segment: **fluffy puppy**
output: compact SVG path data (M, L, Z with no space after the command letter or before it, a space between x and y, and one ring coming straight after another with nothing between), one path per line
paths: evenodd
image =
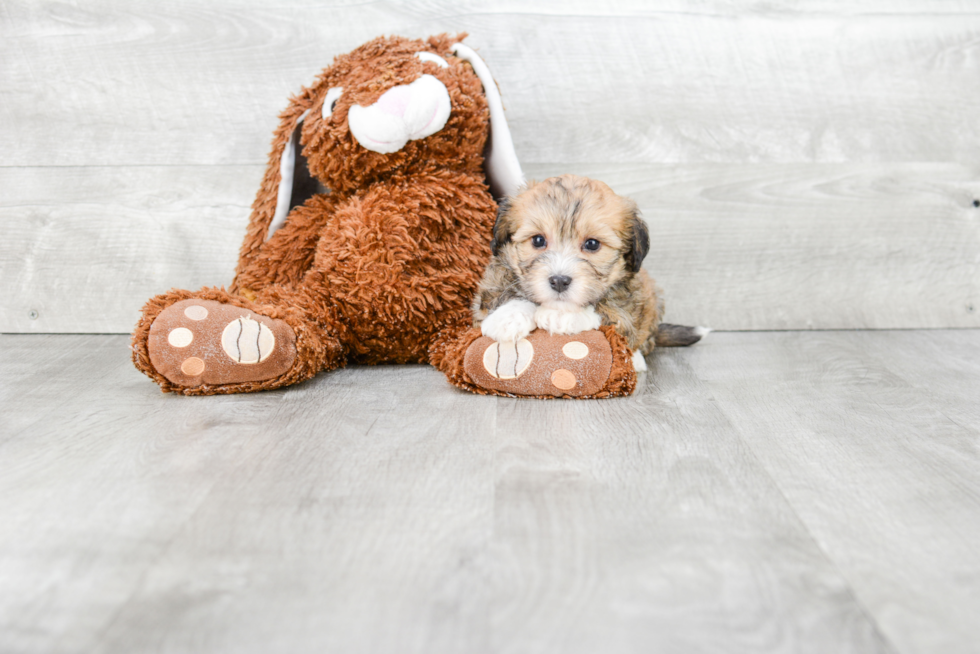
M649 249L649 232L633 200L618 196L603 182L573 175L564 175L536 183L531 181L519 195L500 204L493 233L491 258L472 306L474 325L480 327L484 335L499 341L517 341L538 327L554 334L572 334L609 324L625 337L634 353L634 366L638 371L647 370L644 357L657 345L677 346L694 344L708 331L704 328L660 324L664 306L655 283L640 266Z

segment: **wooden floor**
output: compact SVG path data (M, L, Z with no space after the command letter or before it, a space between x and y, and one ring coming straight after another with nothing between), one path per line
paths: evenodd
M694 348L659 351L635 397L603 401L533 401L475 396L455 390L431 367L348 368L280 392L201 399L163 395L129 364L126 336L3 335L0 344L0 652L377 652L418 653L977 652L980 632L980 330L716 333Z

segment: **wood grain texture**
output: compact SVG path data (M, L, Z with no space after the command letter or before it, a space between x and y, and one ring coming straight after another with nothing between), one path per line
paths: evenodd
M379 34L421 35L468 30L502 87L519 155L525 162L722 162L973 161L980 134L977 41L980 16L969 2L862 3L822 2L681 3L677 0L620 3L510 2L495 4L471 1L334 3L182 2L167 3L95 1L79 5L50 0L42 2L5 2L0 9L0 124L18 126L0 132L0 166L263 163L276 116L288 99L334 57Z
M727 3L720 0L601 3L584 2L343 2L313 6L304 3L125 3L98 0L81 6L57 1L0 3L0 124L0 215L0 332L128 332L147 298L168 288L228 284L278 110L331 58L380 33L424 34L469 30L504 91L519 156L532 176L575 171L596 176L638 200L656 236L648 266L666 290L670 320L734 330L785 329L969 327L980 326L980 212L971 204L980 194L980 171L973 162L978 127L977 44L980 16L969 1L852 4L832 1Z
M642 165L544 164L527 167L528 176L540 178L569 171L594 176L637 200L652 232L652 249L644 264L665 290L668 321L733 330L780 329L967 327L980 325L980 211L972 203L980 194L980 169L954 164ZM193 289L230 283L251 200L262 172L259 166L150 167L0 168L0 221L7 231L0 243L0 275L6 292L0 296L0 332L129 332L147 298L173 287Z
M252 199L262 176L261 166L171 167L0 168L0 224L4 224L4 238L0 240L0 276L4 292L0 297L0 332L129 332L135 324L141 307L150 297L174 287L194 289L231 282Z
M893 651L809 534L686 363L688 352L667 351L654 355L652 371L634 397L606 402L538 402L498 400L495 515L493 544L496 651L503 652L878 652Z
M356 367L324 375L289 390L230 397L186 398L163 395L129 365L126 336L0 336L0 395L5 407L0 453L0 650L22 652L234 651L577 652L971 652L976 641L978 554L977 431L958 423L971 415L963 399L979 390L980 370L964 357L980 352L980 330L959 331L715 334L693 348L658 350L651 370L635 397L606 401L522 401L464 394L424 366ZM903 379L915 370L917 388Z
M929 402L938 408L946 418L965 428L976 430L980 423L980 402L978 398L978 380L980 376L980 347L972 331L950 331L944 330L932 333L929 338L919 338L905 333L887 333L881 339L869 338L861 340L861 347L871 353L891 371L902 378ZM914 350L914 356L893 356L894 352L908 349Z
M698 166L556 165L529 167L528 174L539 177L570 171L604 180L617 192L635 198L651 230L651 251L643 264L665 290L668 322L705 325L727 330L980 327L980 211L973 203L980 194L980 168L950 164L881 164L729 165L707 164Z
M240 396L191 398L164 396L129 365L127 336L0 335L0 579L0 650L7 652L252 651L559 652L973 652L977 640L980 516L976 398L980 393L980 329L962 331L715 333L693 348L657 350L636 396L611 401L524 401L469 395L453 389L433 370L424 366L356 367L327 374L288 390Z
M214 475L207 499L177 534L100 637L96 652L141 651L154 642L158 651L246 652L267 647L287 651L461 652L488 632L482 564L490 537L493 505L492 461L493 403L479 403L443 387L431 392L442 376L430 368L406 366L343 371L286 393L275 411L247 429L249 454L224 475Z
M721 334L690 352L692 365L723 412L840 571L887 638L905 652L973 652L980 635L976 617L980 591L980 552L975 545L980 537L980 437L975 406L980 393L980 372L974 360L980 331L959 332L890 332Z
M342 370L288 391L187 402L162 394L131 368L126 337L2 337L1 379L5 408L22 407L0 444L0 491L4 496L0 548L0 650L5 652L258 651L463 651L486 630L486 595L480 569L492 525L494 404L455 392L434 369L418 366ZM75 348L101 352L98 361L63 356L61 374L27 380L23 374L41 347L68 354ZM34 397L33 385L58 387L58 397ZM8 369L18 374L21 385L7 386Z

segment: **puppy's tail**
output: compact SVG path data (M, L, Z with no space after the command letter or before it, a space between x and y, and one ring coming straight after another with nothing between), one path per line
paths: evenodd
M662 323L658 326L658 330L655 339L656 345L662 347L672 347L689 346L699 341L712 330L710 328L697 326L686 326Z

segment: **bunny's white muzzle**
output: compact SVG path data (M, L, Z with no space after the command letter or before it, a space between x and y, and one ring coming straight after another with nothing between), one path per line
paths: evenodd
M442 129L448 120L451 107L450 98L445 85L432 75L425 74L410 84L397 86L388 90L373 104L367 107L355 105L350 108L348 115L348 126L356 139L365 149L384 154L399 151L408 141L424 138Z

